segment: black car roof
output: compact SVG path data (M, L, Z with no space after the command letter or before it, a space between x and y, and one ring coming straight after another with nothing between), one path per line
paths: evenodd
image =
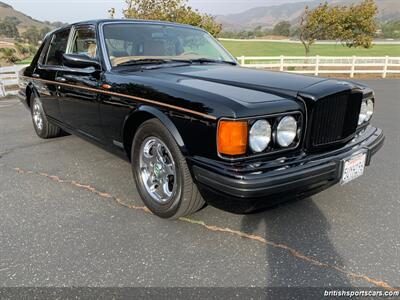
M73 23L63 27L64 28L71 27L69 26L88 25L99 25L103 23L130 23L134 22L135 23L139 23L157 25L171 25L185 27L196 29L202 29L198 27L185 24L171 22L154 20L129 19L95 19L93 20L82 21L74 23ZM58 28L61 29L63 28Z

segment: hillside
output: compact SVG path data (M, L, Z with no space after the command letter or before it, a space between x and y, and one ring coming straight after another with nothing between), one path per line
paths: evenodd
M274 6L260 7L253 8L241 13L219 16L216 19L223 24L224 30L234 30L253 29L258 26L261 26L267 28L271 28L280 21L286 20L294 24L297 23L299 18L304 11L305 6L307 5L312 8L325 1L319 0L315 0L311 1L307 1L295 3L286 3ZM379 13L378 14L378 19L383 20L400 19L400 0L375 0L378 6ZM358 2L361 0L328 0L329 3L338 4L349 4Z
M16 10L11 6L5 3L0 1L0 19L4 19L6 17L16 17L22 23L18 25L18 28L20 32L24 32L27 28L31 26L35 26L39 29L40 29L46 26L51 28L51 26L37 20L36 20L29 16L23 13Z

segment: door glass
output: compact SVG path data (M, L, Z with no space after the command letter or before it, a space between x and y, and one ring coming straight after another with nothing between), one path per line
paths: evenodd
M62 57L66 50L70 31L70 29L65 29L67 30L60 31L54 34L53 38L48 51L46 59L44 64L47 65L62 65Z
M93 58L93 59L97 57L97 45L95 32L93 28L78 28L75 32L74 37L72 42L71 53L75 54L86 55L91 58Z

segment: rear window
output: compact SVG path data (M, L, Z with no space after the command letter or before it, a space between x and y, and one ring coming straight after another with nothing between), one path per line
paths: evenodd
M46 58L44 62L45 65L62 65L62 57L65 52L67 47L70 30L71 29L65 29L54 34L52 38L51 37L51 41Z

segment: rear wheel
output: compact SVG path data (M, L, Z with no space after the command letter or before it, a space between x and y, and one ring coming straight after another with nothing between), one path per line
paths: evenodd
M175 219L195 212L204 206L204 201L192 179L186 161L174 139L166 128L156 119L152 119L142 124L135 136L133 141L131 157L133 175L140 194L145 205L156 215L163 218Z
M31 102L31 112L34 128L38 136L44 139L52 138L57 137L61 135L61 129L58 127L48 122L47 118L43 109L42 104L39 97L35 95L32 95Z

